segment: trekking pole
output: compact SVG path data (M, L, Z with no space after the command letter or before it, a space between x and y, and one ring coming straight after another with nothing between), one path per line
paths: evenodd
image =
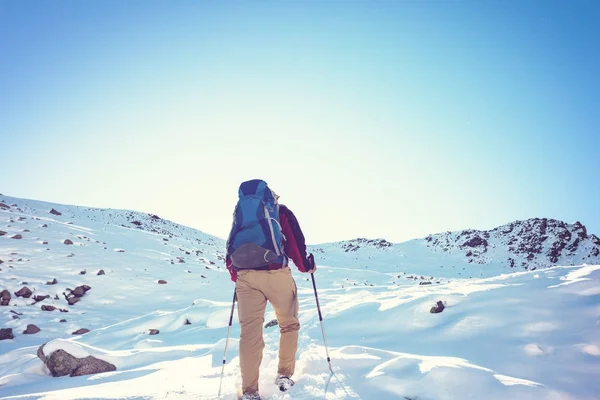
M316 301L318 312L321 329L326 351L327 361L329 365L329 370L333 373L331 362L328 350L327 341L325 332L323 324L323 320L322 316L318 297L315 280L314 275L314 273L311 273L312 282Z
M232 326L233 315L235 306L235 304L237 297L236 290L234 289L233 301L232 302L231 312L229 320L229 324L227 333L227 337L225 345L221 375L219 388L218 397L220 398L221 395L222 383L224 375L224 370L226 362L226 357L231 328Z

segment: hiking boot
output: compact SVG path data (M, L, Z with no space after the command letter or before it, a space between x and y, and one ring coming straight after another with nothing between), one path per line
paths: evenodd
M242 396L241 400L261 400L261 399L258 393L247 393Z
M289 377L280 375L276 380L275 383L283 393L293 386L295 382Z

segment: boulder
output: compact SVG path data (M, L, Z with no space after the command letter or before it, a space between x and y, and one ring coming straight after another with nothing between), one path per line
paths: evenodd
M59 216L63 214L61 213L53 208L52 208L50 212L48 213L52 213L51 214Z
M434 306L430 309L430 313L438 313L442 312L445 308L445 306L442 301L437 301L436 305Z
M3 236L7 234L7 232L0 230L0 236Z
M66 245L73 245L73 242L69 239L65 239L63 243Z
M159 280L158 283L159 284L167 284L167 281L163 280Z
M25 334L34 334L40 332L40 328L35 325L31 324L28 324L26 330L22 333Z
M2 340L13 339L14 337L12 333L12 328L2 328L4 329L0 329L0 340Z
M55 277L53 280L46 283L46 285L54 285L58 283L57 279Z
M49 305L42 305L41 310L44 311L52 311L56 310L56 307Z
M98 271L97 275L99 276L104 275L105 275L105 274L104 270L99 270L101 271Z
M184 325L191 325L191 321L190 323L189 319L186 319L184 323Z
M10 238L15 239L22 239L22 235L18 234L15 235Z
M17 297L30 298L32 294L31 290L29 288L25 287L24 287L19 290L20 291L15 292L15 294Z
M3 306L8 306L10 302L11 296L10 292L7 290L2 290L4 291L0 292L0 305Z
M112 364L89 355L88 357L81 359L79 364L77 368L70 374L71 377L87 375L115 371L116 367Z
M80 335L85 334L89 332L90 332L90 330L85 328L82 328L72 333L72 335Z
M40 302L50 297L49 295L41 296L43 295L36 295L32 298L37 302L35 303Z

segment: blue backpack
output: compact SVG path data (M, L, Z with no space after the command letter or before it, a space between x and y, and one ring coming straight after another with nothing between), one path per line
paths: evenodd
M227 253L231 258L233 266L237 269L262 269L270 264L277 263L283 264L288 261L283 251L283 242L284 238L279 221L279 208L273 193L268 187L266 181L255 179L241 183L239 190L239 199L234 212L234 222L227 243Z

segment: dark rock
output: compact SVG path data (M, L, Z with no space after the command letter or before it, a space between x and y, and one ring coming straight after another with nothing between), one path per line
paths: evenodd
M47 224L44 224L40 227L45 228L49 227L48 226Z
M437 301L436 306L434 306L430 309L430 313L438 313L442 312L445 308L445 307L442 301Z
M278 322L277 319L274 319L272 320L266 324L265 323L265 328L269 328L274 326L278 326Z
M149 335L156 335L160 333L161 332L157 329L150 329L149 331Z
M72 295L76 297L81 297L85 294L85 290L84 290L83 286L78 286L80 287L77 287L73 290L71 292Z
M90 330L85 328L82 328L72 333L72 335L82 335L87 333L91 331Z
M580 240L581 239L582 240L587 238L587 230L585 226L583 225L578 221L574 224L574 230L577 234Z
M46 245L49 243L47 241L43 241L42 244Z
M46 358L44 363L48 368L53 377L58 377L70 375L79 365L79 359L73 356L64 350L58 349L51 354Z
M190 323L189 319L186 319L184 323L184 325L191 325L191 321Z
M22 235L18 234L15 235L10 238L15 239L22 239Z
M25 287L24 287L19 290L20 291L15 292L15 294L17 297L30 298L32 294L31 290L29 288Z
M488 244L487 240L484 239L478 236L474 236L474 237L468 240L462 244L462 247L472 247L470 248L482 246L486 248L487 248Z
M62 323L66 323L68 321L66 319L62 319L58 322Z
M72 298L68 298L67 301L70 306L74 305L82 299L79 297L70 297Z
M8 306L10 302L11 296L10 292L7 290L2 290L4 291L0 292L0 305L3 306Z
M163 280L159 280L158 283L159 284L167 284L167 281Z
M429 281L424 281L426 282L420 282L419 285L430 285L433 283Z
M60 312L64 313L68 313L70 311L66 309L59 309Z
M131 223L137 226L141 226L143 224L139 221L135 221L131 222Z
M44 311L52 311L56 310L56 307L49 305L42 305L41 310Z
M12 318L14 320L18 320L21 318L19 316L15 315L13 315Z
M73 245L73 242L69 239L65 239L63 243L66 245Z
M37 302L35 303L40 302L50 297L49 295L41 296L43 295L36 295L32 298Z
M101 271L98 271L97 275L99 276L104 275L105 275L105 274L104 270L99 270Z
M12 333L12 328L2 328L4 329L0 329L0 340L14 339L14 337Z
M4 262L4 261L0 259L0 264L3 264Z
M45 284L48 285L54 285L58 283L58 282L55 277L52 281L49 281Z
M85 275L86 274L86 270L83 270L82 272L81 270L79 274L81 275Z
M8 209L11 207L7 205L2 202L0 202L0 209Z
M597 245L600 245L600 238L599 238L595 235L593 233L590 237L591 242Z
M22 316L23 314L24 313L19 313L13 310L11 310L10 313L11 313Z
M52 209L49 213L51 213L51 214L59 216L63 214L59 212L53 208Z
M591 252L590 255L590 256L594 257L598 257L596 256L600 255L600 249L598 247L594 247Z
M35 325L31 324L28 324L26 330L22 333L25 334L34 334L40 332L40 328Z
M114 365L103 360L98 359L92 356L89 356L85 358L80 360L79 364L75 370L70 374L71 377L87 375L109 372L115 371L117 369Z
M7 234L7 232L0 230L0 236L3 236Z

